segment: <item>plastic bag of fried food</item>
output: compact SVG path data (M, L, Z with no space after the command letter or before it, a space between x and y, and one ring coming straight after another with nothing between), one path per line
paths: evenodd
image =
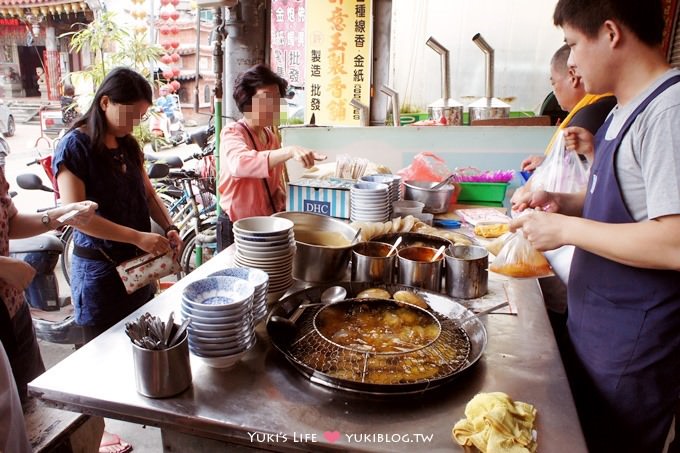
M546 258L531 245L524 237L521 229L515 232L510 234L496 258L489 268L492 272L515 278L538 278L554 275L550 266Z

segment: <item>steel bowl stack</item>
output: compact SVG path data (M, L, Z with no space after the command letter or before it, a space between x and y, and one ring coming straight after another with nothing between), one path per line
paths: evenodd
M266 272L269 276L268 295L277 300L293 283L292 269L295 252L295 241L293 231L294 224L289 219L262 216L245 218L234 222L233 229L236 251L234 258L234 262L237 267L258 269Z
M240 278L219 276L221 277L208 277L191 283L183 290L181 305L182 318L191 320L188 329L189 351L202 362L209 366L217 368L226 368L235 365L248 350L253 347L256 341L252 316L254 286L249 282Z
M267 273L259 269L247 268L227 268L209 275L212 277L222 276L235 277L250 282L254 287L254 293L252 310L253 324L255 326L267 316L267 301L266 297L269 284L269 277Z

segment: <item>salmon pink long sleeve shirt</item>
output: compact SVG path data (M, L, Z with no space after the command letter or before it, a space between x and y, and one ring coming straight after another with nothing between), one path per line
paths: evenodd
M219 179L220 203L223 213L227 214L232 222L248 217L257 216L267 216L272 214L271 204L263 181L267 182L277 212L284 210L286 197L283 176L285 162L269 169L269 155L271 150L275 150L281 147L280 142L276 136L269 128L265 128L266 143L262 143L258 135L242 120L226 127L221 133L220 154L220 172Z

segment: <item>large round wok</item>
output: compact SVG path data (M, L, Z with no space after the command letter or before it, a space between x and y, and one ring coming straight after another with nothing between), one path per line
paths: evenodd
M456 301L441 294L398 284L379 284L363 282L343 282L338 284L346 288L348 292L348 297L353 297L363 290L369 288L384 288L392 294L399 290L406 290L418 293L429 305L433 313L441 323L444 330L458 330L469 339L469 350L463 360L457 361L434 377L412 381L386 384L382 383L368 382L354 375L350 377L339 377L337 373L327 372L328 367L316 365L299 351L312 348L321 343L312 323L315 314L322 306L312 306L305 308L302 315L296 322L297 333L293 338L281 335L276 323L271 320L272 316L290 318L300 305L320 302L321 294L329 285L308 288L295 293L283 299L272 311L267 321L267 329L273 344L296 369L315 383L332 388L361 393L380 395L418 393L438 387L454 379L475 364L483 354L487 343L487 334L483 323L475 317L461 325L456 321L471 316L472 312ZM325 352L325 357L338 355L338 351Z

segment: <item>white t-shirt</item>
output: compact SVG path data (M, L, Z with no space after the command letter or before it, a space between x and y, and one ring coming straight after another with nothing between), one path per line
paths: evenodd
M680 214L680 82L668 88L653 100L635 120L621 142L616 159L616 171L625 204L636 221L652 219L667 215ZM680 70L671 69L658 79L625 107L616 106L612 111L613 118L605 136L609 140L614 139L628 117L652 91L669 78L680 74Z

